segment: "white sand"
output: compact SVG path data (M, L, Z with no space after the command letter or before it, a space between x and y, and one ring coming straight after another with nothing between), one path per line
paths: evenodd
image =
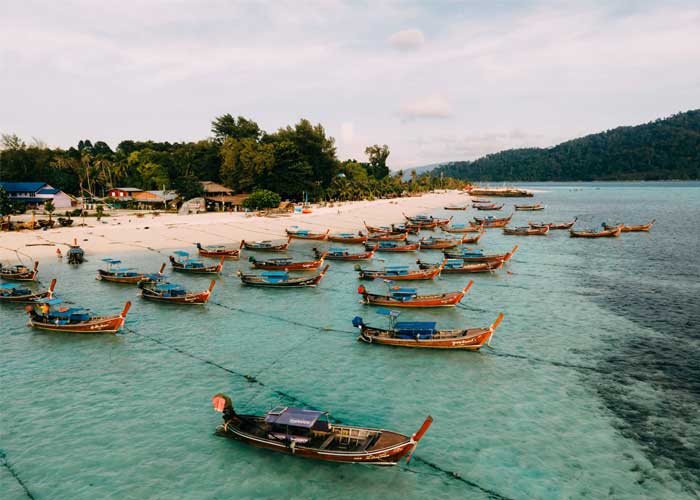
M48 230L0 232L0 260L5 263L16 263L19 256L25 261L30 258L38 260L55 256L57 247L64 253L75 237L88 255L118 255L123 252L141 249L155 251L174 248L191 249L197 241L203 245L220 244L238 245L241 240L286 239L284 229L295 225L315 231L348 232L364 230L363 221L371 225L386 225L405 221L402 214L414 215L451 204L466 204L471 200L465 193L457 191L445 191L411 198L355 202L348 202L325 208L314 208L312 214L296 214L286 217L274 218L253 216L242 213L211 213L187 215L165 214L155 217L150 213L138 219L133 212L127 211L104 218L99 224L95 218L86 218L86 227L55 228ZM74 218L74 224L80 224L80 218Z

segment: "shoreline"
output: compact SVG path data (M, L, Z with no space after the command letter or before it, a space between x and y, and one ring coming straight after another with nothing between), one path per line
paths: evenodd
M20 258L36 260L49 257L55 258L57 248L64 253L75 237L88 257L108 254L117 256L122 252L130 252L138 249L153 251L168 250L179 247L197 253L192 248L198 242L204 245L222 244L237 245L242 240L286 240L285 228L295 226L324 231L329 228L333 232L354 232L364 230L363 220L372 225L386 225L403 221L403 212L412 215L458 203L470 203L470 197L460 190L427 193L422 196L364 201L340 202L333 207L313 208L312 214L292 214L280 217L261 217L241 212L209 212L201 214L182 215L161 213L157 217L147 214L139 218L132 212L105 217L99 223L94 217L86 218L86 226L0 233L0 261L13 265Z

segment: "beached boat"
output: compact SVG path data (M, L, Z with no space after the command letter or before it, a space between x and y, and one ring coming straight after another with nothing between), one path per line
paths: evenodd
M472 207L478 210L483 211L497 211L501 210L504 206L503 204L499 205L495 204L473 204Z
M578 218L574 218L572 221L556 224L558 223L544 223L528 222L528 225L532 228L536 228L549 227L550 230L565 230L569 229L574 226L574 225Z
M350 233L343 233L329 234L327 239L332 242L350 244L360 244L366 242L369 237L361 232L356 233L358 234Z
M372 233L368 235L367 240L372 242L383 241L405 241L408 237L408 233L407 231L403 233Z
M454 217L452 217L445 219L434 218L433 216L420 215L412 217L408 216L404 213L405 218L411 225L426 229L448 225Z
M474 203L483 204L487 204L492 203L492 200L481 198L473 198L472 196L471 201Z
M87 310L80 308L74 308L56 307L63 302L59 298L40 299L37 304L25 306L30 318L28 325L33 328L57 332L76 333L115 333L123 326L125 318L131 306L131 302L126 302L124 308L118 316L94 316Z
M482 226L485 228L501 228L506 226L512 220L513 214L508 217L504 218L495 218L491 216L486 217L482 218L475 217L470 225L475 226Z
M214 396L212 400L215 410L222 412L224 423L216 428L217 434L256 447L305 458L344 463L361 463L379 465L395 465L408 454L407 461L432 422L432 417L427 418L419 430L410 437L396 432L380 429L334 424L329 421L327 413L315 410L287 407L277 408L269 411L264 415L244 415L235 413L230 397L220 393Z
M354 267L358 274L358 278L366 280L382 279L394 281L423 280L427 280L435 278L439 274L442 269L442 265L435 268L413 270L408 266L387 266L383 269L379 270L372 270L364 269L359 264Z
M369 251L356 253L350 253L347 248L332 247L327 250L325 258L328 260L365 260L372 259L379 244L375 244L374 248ZM316 257L318 258L325 253L315 248L313 250Z
M210 266L206 266L202 261L191 259L190 260L188 252L177 250L179 251L172 252L179 257L177 259L171 255L169 258L171 265L174 271L193 274L217 274L221 273L225 259L225 257L221 257L219 264Z
M316 287L321 282L329 267L327 264L320 273L312 277L290 277L286 271L265 271L260 274L250 274L244 273L239 270L237 274L244 284L252 286L278 288Z
M446 210L463 211L468 209L468 206L466 205L450 205L443 207L445 211Z
M55 277L51 282L49 287L47 290L39 291L33 290L23 285L12 283L6 283L0 284L0 302L27 303L36 302L41 299L48 299L52 298L56 283Z
M441 227L441 230L450 233L464 233L481 232L483 229L483 225L459 224L451 224L453 225Z
M456 251L447 251L443 252L446 258L451 259L460 259L466 262L499 262L497 261L507 262L518 249L518 245L515 245L511 251L511 252L504 254L493 254L489 255L484 253L483 249L467 248Z
M648 232L652 227L655 223L655 219L649 223L641 225L622 225L622 232ZM617 226L607 224L603 222L602 227L606 230L610 230L616 228Z
M122 261L110 258L103 258L102 261L108 263L108 269L99 269L96 278L98 280L119 283L134 284L144 279L145 275L144 273L137 272L130 268L123 268L115 267L122 263ZM163 264L159 272L161 275L165 268L165 264Z
M452 238L434 238L436 237L422 238L420 241L420 246L421 250L434 249L445 249L454 248L462 244L478 243L483 234L482 232L473 237L469 237L465 235L458 239Z
M74 238L73 245L69 245L69 248L66 253L67 257L67 263L75 265L82 264L85 260L85 254L83 249L79 246L77 242L77 238Z
M233 248L227 247L223 245L210 245L203 247L200 243L196 243L199 255L203 257L217 258L224 257L227 259L235 260L240 258L240 248Z
M324 251L316 260L310 261L295 262L290 258L278 258L263 260L258 260L253 256L248 257L254 269L273 270L296 271L309 271L317 269L322 266L327 254Z
M547 235L550 229L548 226L540 227L522 226L524 227L517 227L513 228L503 227L503 234L508 235L526 236L531 235Z
M58 222L61 227L68 227L72 225L74 220L69 217L66 218L62 217L58 217Z
M446 259L441 274L464 274L475 273L492 272L503 267L504 261L502 260L479 263L468 263L461 259ZM429 263L419 260L416 261L420 269L432 269L440 266L442 263Z
M306 229L286 229L285 231L289 238L295 239L314 240L325 240L331 230L327 230L323 233L315 233L310 231Z
M287 250L291 242L291 238L287 238L289 239L284 243L275 244L269 240L253 241L249 242L242 239L240 247L242 249L257 251L278 252L282 252Z
M4 266L0 263L0 276L3 280L24 282L35 281L38 274L38 261L35 261L32 269L22 264L13 265L11 266Z
M490 345L494 332L501 322L504 316L501 312L490 327L443 330L436 329L436 322L401 322L395 321L400 312L383 309L378 309L377 313L388 316L390 320L390 327L386 329L379 328L366 325L361 317L357 316L352 320L352 325L360 329L359 340L371 344L389 345L399 347L446 349L457 349L475 351L486 345Z
M139 288L141 289L141 295L144 299L162 302L180 304L190 304L194 305L207 303L211 295L211 293L216 283L216 280L211 280L209 288L207 290L195 292L190 292L184 289L181 285L160 281L154 281L142 282Z
M544 210L544 205L540 204L534 204L530 205L514 205L515 210L518 211L537 211Z
M445 292L437 294L419 295L416 288L409 288L394 286L389 286L388 295L369 293L363 285L358 286L358 292L362 297L361 303L369 305L395 307L420 308L452 307L459 303L473 285L471 279L465 288L456 292Z
M600 230L592 229L574 230L573 228L569 230L570 237L587 238L614 237L619 236L622 231L623 224L607 229Z
M365 243L365 248L369 250L374 247L376 251L383 252L401 252L416 251L420 249L420 242L407 242L404 244L400 244L395 241L379 241L377 245L369 242Z

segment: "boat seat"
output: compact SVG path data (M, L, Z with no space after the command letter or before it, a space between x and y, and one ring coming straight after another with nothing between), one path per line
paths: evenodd
M335 438L335 435L331 433L326 439L319 447L319 449L325 449L332 443Z

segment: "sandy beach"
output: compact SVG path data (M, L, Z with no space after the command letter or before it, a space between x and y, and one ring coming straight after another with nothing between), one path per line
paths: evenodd
M140 249L155 251L177 248L190 249L199 241L202 245L217 244L238 244L241 240L286 239L285 228L295 226L321 231L348 232L363 230L363 220L372 225L384 225L404 221L402 213L413 215L452 204L466 204L471 199L462 192L453 190L425 194L419 197L338 203L334 207L314 208L312 214L297 214L281 217L260 217L243 213L210 213L183 215L161 213L157 218L148 213L138 218L133 211L120 211L98 222L92 217L85 219L86 226L30 231L6 232L0 233L0 259L5 263L14 263L19 259L40 259L55 256L57 248L64 252L75 237L87 255L110 255L117 256L122 252L130 252Z

